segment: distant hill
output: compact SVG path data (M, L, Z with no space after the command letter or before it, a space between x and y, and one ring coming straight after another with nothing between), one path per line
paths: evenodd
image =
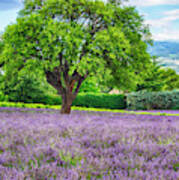
M150 46L148 49L149 53L152 53L150 54L154 55L167 58L174 59L179 59L179 42L175 42L163 41L155 41L154 44L154 46Z
M162 66L169 67L175 69L179 74L179 42L162 41L155 41L154 44L154 46L151 46L148 48L148 52L152 55L154 55L160 57L159 60L159 61Z

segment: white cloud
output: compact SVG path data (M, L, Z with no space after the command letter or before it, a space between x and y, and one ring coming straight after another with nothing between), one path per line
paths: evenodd
M170 16L178 16L179 14L179 9L174 9L176 10L172 10L164 12L165 15Z
M147 20L146 19L145 23L151 26L156 28L156 27L160 28L164 28L170 26L170 23L171 25L172 21L179 20L179 14L177 15L170 15L159 19Z
M179 41L179 31L168 29L169 30L165 30L162 32L153 34L153 39L156 40L160 41L164 41L167 40L165 41L170 40L175 41Z
M179 5L179 0L128 0L130 1L126 4L128 4L136 6L148 6L163 5Z
M163 17L158 19L149 19L145 21L145 24L148 24L153 30L153 39L162 41L163 40L168 40L179 41L179 30L175 29L177 28L174 29L173 25L173 21L178 20L179 20L179 9L174 9L176 10L167 11L163 12Z
M172 21L179 20L179 9L174 9L176 10L166 11L163 13L164 17L157 19L150 19L145 21L145 23L152 27L153 28L161 28L161 31L168 30L170 28L171 30L172 26Z
M150 26L152 28L164 28L168 26L168 21L167 21L164 19L155 19L153 20L146 20L145 23L146 24Z

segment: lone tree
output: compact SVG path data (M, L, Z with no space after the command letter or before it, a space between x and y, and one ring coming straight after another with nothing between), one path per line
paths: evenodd
M89 76L97 76L104 81L121 86L126 86L130 87L133 83L133 78L138 74L150 60L150 56L146 50L150 35L148 28L143 23L143 19L138 13L134 7L129 7L125 6L118 0L110 0L106 1L96 0L25 0L23 10L21 10L15 24L9 25L6 29L2 37L3 44L3 48L0 59L0 63L4 70L13 71L33 71L39 70L43 71L48 83L57 89L62 98L62 104L61 113L70 114L72 103L76 96L83 81Z

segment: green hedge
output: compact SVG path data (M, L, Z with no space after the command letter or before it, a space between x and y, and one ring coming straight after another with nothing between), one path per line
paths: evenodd
M40 96L32 101L34 102L32 103L41 103L47 105L61 105L62 103L62 101L61 96L55 95L44 95Z
M72 105L74 106L87 107L101 108L114 109L125 109L126 107L125 99L124 95L116 95L97 93L79 93ZM56 95L47 95L43 96L39 96L38 98L32 100L32 103L41 103L47 105L60 105L62 104L62 100L60 96Z
M0 102L0 107L8 107L23 108L45 108L43 109L52 108L56 109L59 108L60 110L60 106L54 106L41 104L29 103L15 102Z
M162 109L171 109L175 110L179 109L179 90L175 90L176 91L153 92L142 92L132 93L127 95L127 109L138 110L143 110Z
M99 93L100 94L94 93L80 93L76 98L73 103L74 106L89 107L99 108L116 109L124 109L126 108L125 97L124 95L119 95Z

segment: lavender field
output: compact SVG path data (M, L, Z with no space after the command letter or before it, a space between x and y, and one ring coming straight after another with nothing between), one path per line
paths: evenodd
M71 180L85 179L123 180L128 179L133 180L175 180L179 179L179 117L175 116L162 116L140 115L123 114L106 112L95 112L73 111L71 115L60 115L59 111L53 110L24 110L9 108L1 108L0 113L0 179L7 180L13 179L14 180L32 179L37 180L53 179L62 180L66 179Z

